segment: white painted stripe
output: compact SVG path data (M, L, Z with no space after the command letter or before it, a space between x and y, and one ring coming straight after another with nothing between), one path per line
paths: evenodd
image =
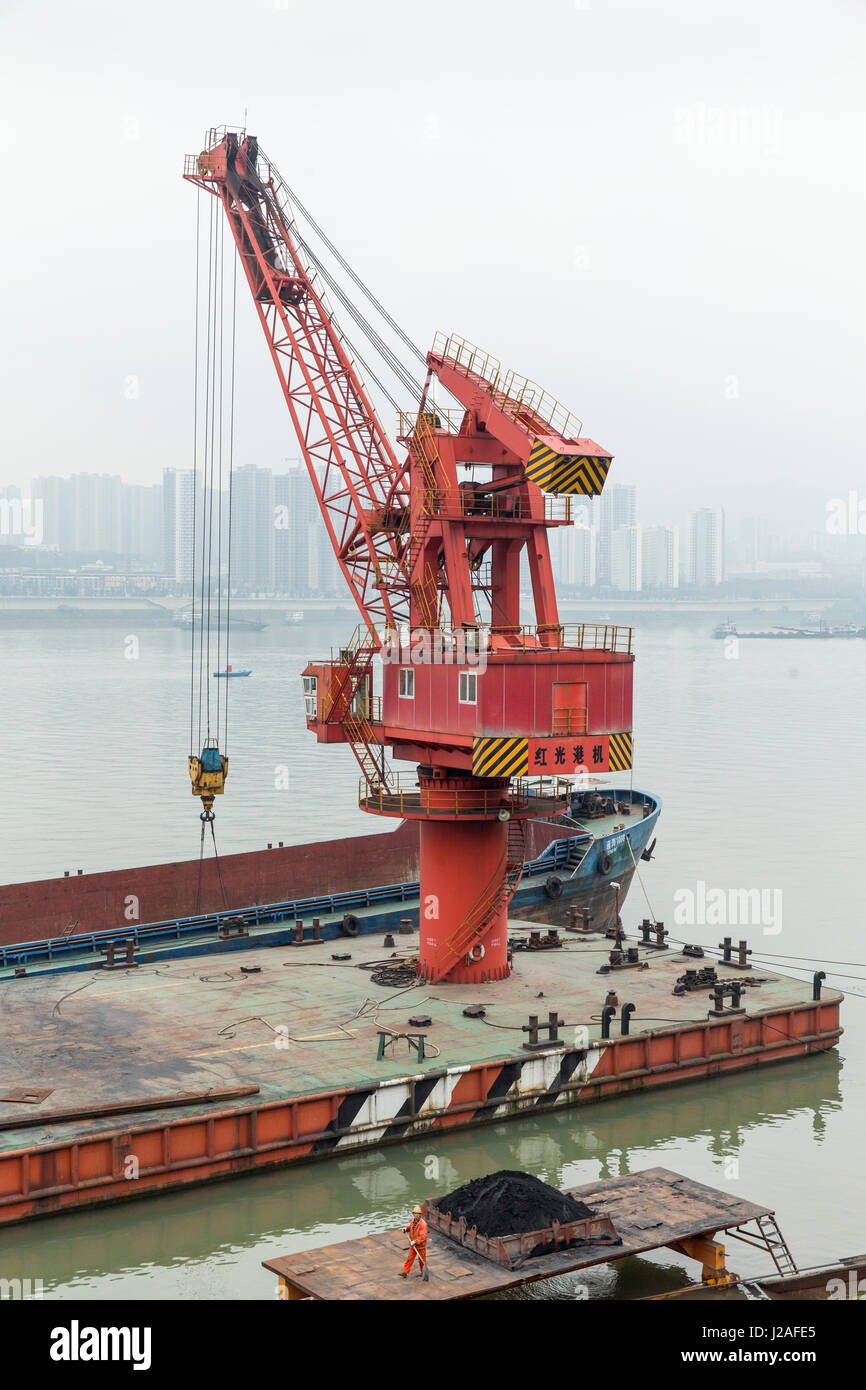
M447 1110L451 1102L454 1092L462 1074L470 1068L456 1068L437 1081L429 1096L420 1109L419 1115L425 1116L430 1112Z
M353 1122L350 1132L339 1139L337 1149L352 1147L359 1144L376 1143L381 1139L392 1121L409 1096L409 1087L404 1080L397 1084L393 1083L381 1085L365 1100Z
M410 1095L411 1083L423 1079L423 1074L385 1080L363 1104L354 1121L350 1132L338 1140L337 1149L373 1145L381 1139ZM564 1054L562 1050L531 1055L523 1059L519 1076L491 1112L495 1117L506 1116L518 1109L522 1100L541 1098L556 1081ZM405 1138L429 1128L429 1121L448 1111L461 1076L474 1069L469 1064L448 1069L444 1075L439 1077L419 1112L420 1123L407 1126ZM565 1086L558 1093L549 1095L550 1104L567 1105L582 1091L598 1065L603 1050L592 1047L583 1056Z

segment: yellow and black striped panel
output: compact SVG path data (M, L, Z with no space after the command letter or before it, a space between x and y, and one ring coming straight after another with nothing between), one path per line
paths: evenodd
M561 455L539 440L535 440L525 470L528 478L548 493L600 495L612 460L607 456Z
M632 768L632 736L630 732L610 733L609 740L609 771L624 771Z
M526 775L528 771L528 738L491 738L477 737L473 739L472 771L475 776L496 777L508 777Z

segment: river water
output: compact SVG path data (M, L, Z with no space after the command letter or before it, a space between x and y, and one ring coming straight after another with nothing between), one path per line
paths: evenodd
M0 1232L0 1275L42 1280L45 1297L142 1298L273 1298L273 1280L259 1265L268 1256L392 1228L413 1204L496 1167L520 1167L560 1187L661 1165L773 1207L799 1265L813 1265L866 1250L866 1093L862 1060L866 1051L866 901L861 826L863 729L866 725L866 644L862 641L712 641L706 615L663 615L636 620L635 784L663 797L657 855L641 872L652 909L678 936L715 947L726 931L701 919L700 903L714 890L762 889L764 910L741 930L765 966L810 975L825 957L829 983L847 991L839 1050L755 1074L700 1083L545 1117L524 1119L96 1211L72 1214ZM83 625L0 628L3 795L0 801L0 880L10 881L196 857L199 823L186 772L189 734L189 637L175 628ZM335 626L279 626L233 636L232 664L253 668L252 678L231 683L229 731L230 776L215 822L221 853L368 832L376 826L356 808L357 768L347 749L320 747L305 730L299 676L304 665L350 635L348 619ZM601 1268L582 1280L593 1296L629 1298L681 1285L685 1261L668 1252ZM559 1279L508 1297L576 1298L576 1279ZM768 1258L733 1241L730 1264L745 1274L766 1271ZM627 930L647 909L636 880L624 913Z

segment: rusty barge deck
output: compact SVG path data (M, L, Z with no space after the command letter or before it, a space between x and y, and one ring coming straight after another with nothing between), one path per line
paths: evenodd
M674 996L674 984L696 961L676 951L638 947L639 966L601 974L611 941L565 934L561 950L515 951L512 977L489 985L392 987L374 984L369 968L392 955L377 935L306 945L257 946L222 958L139 954L136 968L78 970L0 979L0 1224L101 1203L485 1122L735 1072L826 1050L838 1040L841 994L825 988L817 1001L804 981L715 962L720 981L760 975L761 983L744 991L742 1012L710 1017L709 989ZM528 1018L553 1011L563 1020L559 1045L526 1050ZM606 1039L599 1021L609 989L635 1008L625 1037L618 1009ZM380 1055L380 1035L424 1033L424 1059L400 1036ZM518 941L539 924L511 921L509 934ZM394 939L405 955L417 950L417 935ZM241 1086L258 1088L227 1101L216 1093ZM484 1017L468 1017L463 1010L482 1003ZM409 1024L416 1015L430 1015L430 1025ZM128 1104L131 1113L99 1113Z

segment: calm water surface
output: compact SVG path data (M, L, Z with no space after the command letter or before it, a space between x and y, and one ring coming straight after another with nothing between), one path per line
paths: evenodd
M652 909L680 935L715 948L723 933L717 925L674 926L675 893L684 887L781 889L781 932L744 929L757 956L788 952L809 977L820 956L845 963L827 982L849 991L838 1052L738 1079L718 1080L542 1118L537 1117L93 1212L70 1215L0 1232L0 1275L43 1279L47 1297L142 1298L273 1298L273 1281L259 1266L267 1256L394 1227L413 1203L497 1167L520 1167L562 1186L662 1164L774 1207L800 1266L866 1250L866 1112L863 1061L866 1050L866 916L861 825L866 642L742 641L735 660L709 634L711 619L662 617L641 621L637 635L634 783L663 797L657 857L641 870ZM195 857L200 825L187 780L189 638L177 630L141 628L138 660L125 659L126 628L69 626L0 630L0 726L4 734L4 793L0 807L0 879L7 881ZM235 635L232 662L255 672L230 688L229 786L218 808L217 835L222 853L367 832L377 827L356 808L357 768L346 749L321 747L305 732L299 675L308 658L327 654L353 625L348 619L334 628L282 627ZM630 1297L680 1285L683 1261L668 1253L595 1271L591 1290L599 1296ZM512 1297L573 1298L573 1282L564 1278ZM767 1268L760 1253L733 1244L732 1265L747 1274ZM646 912L646 902L636 881L624 913L627 927Z

